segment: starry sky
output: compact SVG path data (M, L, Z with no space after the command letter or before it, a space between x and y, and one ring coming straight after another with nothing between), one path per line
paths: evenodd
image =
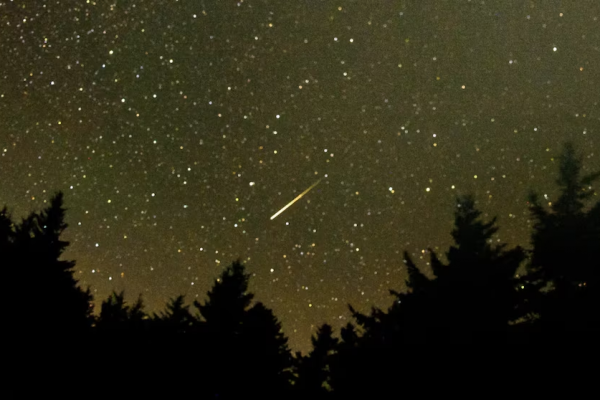
M162 309L169 298L184 293L187 300L202 299L222 269L239 257L252 275L250 289L279 317L293 349L306 351L317 325L327 321L337 328L349 322L348 302L362 311L391 304L388 288L404 288L403 250L407 250L426 269L428 246L443 252L450 245L455 196L472 192L486 217L498 216L500 230L496 239L512 244L528 245L529 225L526 201L529 188L537 191L550 202L555 196L556 158L564 141L573 140L589 169L600 169L595 138L599 131L600 3L596 0L367 0L45 0L0 0L0 204L7 204L16 218L44 207L55 190L65 191L68 228L64 237L72 243L64 257L77 260L75 275L100 301L113 290L124 290L131 301L141 293L150 312ZM319 180L319 185L272 221L271 216Z

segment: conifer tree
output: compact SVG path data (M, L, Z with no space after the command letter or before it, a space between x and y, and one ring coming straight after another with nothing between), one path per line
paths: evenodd
M447 253L448 264L442 264L432 250L430 260L436 276L433 293L435 297L433 305L441 325L446 326L454 326L463 334L465 329L472 331L504 331L510 322L514 321L517 317L516 271L525 257L524 252L520 247L508 250L506 244L491 244L498 230L495 218L488 222L481 221L481 212L476 208L474 199L469 196L458 198L455 216L455 226L452 232L454 243Z
M369 363L369 359L365 357L365 350L362 345L362 339L359 335L355 326L351 323L347 323L341 330L341 339L338 343L335 353L330 357L329 366L329 381L334 393L334 397L342 399L350 398L358 396L357 383L361 382L366 376L362 375L364 370L361 366Z
M159 330L163 332L174 333L190 333L197 321L190 311L190 305L184 305L185 295L179 295L178 297L170 299L166 306L166 310L158 314L154 314L153 318Z
M531 243L533 248L527 274L524 278L522 284L530 300L529 312L537 317L546 331L582 331L600 329L599 309L600 305L600 225L600 201L590 205L590 200L595 194L592 184L600 177L600 173L593 173L582 176L583 165L572 144L567 142L559 159L559 176L557 180L559 191L558 199L547 207L541 204L536 192L530 194L530 210L534 223Z
M242 333L243 347L243 356L252 362L253 367L248 369L246 377L250 388L250 392L284 396L288 394L291 375L292 359L287 338L282 331L281 324L274 315L272 311L259 302L249 309L244 319Z
M63 196L60 192L51 198L50 205L39 214L32 213L19 224L10 229L9 219L5 211L0 217L0 228L4 231L2 236L8 235L8 241L3 240L2 246L9 246L10 279L6 282L12 282L10 292L13 298L21 298L23 302L13 303L15 328L19 330L38 331L42 328L50 335L57 335L66 339L70 335L78 336L90 328L92 323L91 292L78 287L78 283L73 274L74 262L61 259L63 253L69 243L60 238L67 226L64 221L65 211L63 204ZM19 296L17 291L25 292L25 288L35 296ZM37 310L34 320L29 313L34 309ZM38 299L43 299L41 305Z
M374 307L369 315L362 314L350 307L351 312L364 333L358 338L350 332L344 333L350 342L357 342L352 346L339 345L331 375L334 389L340 399L353 395L374 397L392 393L396 386L395 379L410 377L411 384L419 374L414 369L414 360L406 364L402 358L408 350L423 346L458 345L471 345L483 342L506 343L510 323L517 315L517 297L515 289L515 273L525 256L521 248L507 249L505 244L493 244L492 240L497 230L494 219L488 222L483 221L472 197L457 198L455 214L455 224L452 234L454 242L446 254L446 262L441 261L437 254L429 249L432 278L420 270L406 251L404 255L404 264L407 270L406 291L389 291L396 298L386 312Z
M302 357L298 360L297 371L297 378L295 387L299 395L303 398L324 398L330 389L330 376L329 374L332 357L335 353L339 340L333 337L333 328L328 324L323 324L317 329L317 333L311 338L313 349L307 356Z
M143 309L144 307L141 295L138 299L132 306L128 305L125 299L124 292L117 293L113 291L106 300L102 301L100 314L96 322L96 328L101 331L130 331L142 329L143 322L147 317Z
M404 252L404 260L408 274L407 282L408 292L390 291L397 298L386 313L374 308L370 316L360 314L351 309L356 320L365 330L364 337L387 346L400 347L405 340L424 342L438 340L469 342L477 338L508 334L508 324L517 318L516 270L525 257L522 248L507 250L505 244L493 245L492 239L497 230L495 219L484 223L472 197L467 196L456 199L455 226L452 232L454 243L446 254L449 263L445 264L430 249L430 262L435 279L428 277L416 267L408 253Z
M216 333L223 338L225 336L230 337L239 334L243 321L246 310L250 305L254 295L248 292L249 274L245 273L244 267L239 260L224 270L220 277L215 282L212 289L207 294L208 298L204 305L195 300L194 304L199 310L201 315L206 323L207 329L211 332Z
M284 397L288 386L288 371L291 359L287 345L287 340L281 331L281 326L271 311L260 303L250 306L254 295L248 291L249 275L239 260L224 270L214 284L203 304L195 300L194 305L198 308L203 319L202 324L203 338L205 345L203 354L206 362L207 389L211 396L222 398L239 398L246 395L255 395L272 398Z
M0 262L3 265L9 264L10 254L12 250L11 247L14 241L14 225L11 217L6 206L0 212Z

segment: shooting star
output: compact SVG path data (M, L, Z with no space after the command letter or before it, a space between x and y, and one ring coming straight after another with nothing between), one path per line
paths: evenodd
M288 208L305 195L311 190L319 184L326 175L325 176L321 178L313 184L307 189L299 195L293 200L276 213L270 218L272 220Z

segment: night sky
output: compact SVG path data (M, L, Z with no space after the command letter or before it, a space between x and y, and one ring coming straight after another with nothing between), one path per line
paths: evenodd
M589 169L600 169L595 138L600 132L600 2L596 0L482 0L366 0L344 1L306 0L111 0L0 0L0 200L18 218L44 207L55 190L65 191L68 228L64 236L72 244L64 257L77 260L75 276L85 287L90 284L97 302L114 290L124 290L131 301L141 293L149 311L159 311L170 297L185 293L187 301L202 300L221 270L239 257L253 276L250 288L279 317L294 349L306 350L317 325L327 321L337 328L349 322L348 302L362 311L391 304L390 288L404 289L403 250L407 250L426 268L428 246L443 252L450 243L455 196L472 192L487 219L498 215L498 241L527 245L530 226L526 201L529 188L552 201L556 196L557 157L564 141L573 140ZM316 182L317 186L272 221L271 216Z

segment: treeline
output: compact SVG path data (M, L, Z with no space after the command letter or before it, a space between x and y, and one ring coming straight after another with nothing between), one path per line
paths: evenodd
M3 330L8 333L4 352L17 380L24 375L33 380L51 377L55 383L94 380L97 388L124 388L149 395L159 388L182 393L194 393L197 398L239 399L244 398L277 398L286 399L378 397L403 391L398 379L419 377L416 359L405 357L410 352L424 358L428 348L470 348L546 346L551 349L566 343L593 344L598 339L600 294L600 204L591 185L600 174L582 175L582 163L572 145L565 145L560 161L558 184L560 192L558 200L543 206L534 192L529 196L531 219L534 223L529 248L510 248L495 240L496 220L484 221L471 196L457 198L452 245L443 258L430 249L427 274L417 267L408 253L404 252L408 291L391 291L394 300L387 310L375 308L365 315L349 307L354 319L337 334L328 323L321 325L312 340L313 348L307 355L293 354L273 312L248 293L248 275L239 261L224 270L209 292L206 301L186 304L183 295L171 300L163 312L147 314L141 298L129 305L121 293L114 293L101 303L100 312L94 315L91 291L80 288L73 274L74 263L60 258L68 243L59 238L66 227L62 193L55 195L47 209L14 223L6 208L0 212L0 256ZM47 369L38 375L31 372L32 365L60 360L69 360L68 368ZM460 375L457 371L443 370L429 364L428 378Z

